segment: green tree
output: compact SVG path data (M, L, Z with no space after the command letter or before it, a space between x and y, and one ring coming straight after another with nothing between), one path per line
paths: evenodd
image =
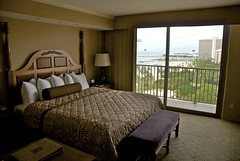
M197 59L193 61L190 66L197 68L205 68L216 69L220 69L220 65L219 63L215 63L213 59Z
M154 87L154 80L153 75L151 71L151 68L148 66L137 66L137 73L136 78L137 86L136 91L140 93L142 93L147 90L155 88Z
M188 76L185 74L178 74L179 76L178 81L181 82L179 86L177 86L177 88L175 92L176 93L175 97L178 99L189 100L191 100L191 98L196 98L191 101L193 101L205 103L215 104L217 100L217 95L219 75L219 71L220 65L219 63L215 63L212 59L198 59L193 61L193 62L188 65L196 69L189 71Z
M197 87L195 87L190 84L184 84L186 85L179 86L176 91L177 95L176 97L183 100L194 101L194 96L196 88Z
M219 72L220 64L215 62L211 59L198 59L193 61L193 62L189 64L190 68L188 67L170 67L168 75L168 90L174 91L174 95L173 98L184 100L215 104L217 100L218 82L219 76ZM155 82L154 74L151 66L137 66L137 75L136 79L137 83L136 91L142 93L148 90L164 90L164 75L165 67L157 67L158 78Z
M203 84L205 85L200 85L202 86L198 87L196 95L196 101L199 102L212 104L216 104L217 98L217 93L218 87L217 85L207 84Z

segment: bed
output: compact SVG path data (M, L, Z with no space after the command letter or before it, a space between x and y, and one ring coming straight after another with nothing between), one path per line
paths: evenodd
M92 155L96 156L98 161L114 161L118 159L117 147L121 142L125 138L155 112L164 108L160 99L154 96L149 95L103 88L89 87L85 78L84 83L76 79L71 83L62 84L55 80L55 87L51 86L47 88L42 88L42 98L38 98L27 103L23 100L19 96L23 89L23 84L31 83L37 87L40 79L45 80L56 78L65 80L69 75L75 78L73 75L77 76L84 75L83 65L76 64L72 59L68 53L62 50L40 50L31 57L26 66L19 70L14 71L10 71L9 75L11 87L17 109L22 112L26 127L39 130L43 132L47 136L69 145ZM35 80L35 82L30 81Z

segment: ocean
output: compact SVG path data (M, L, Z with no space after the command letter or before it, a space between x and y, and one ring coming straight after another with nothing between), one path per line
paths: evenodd
M165 54L161 53L153 52L137 52L137 64L140 65L148 65L161 66L165 66ZM172 66L189 66L189 64L195 60L197 59L197 58L196 54L186 53L174 53L176 54L171 54L169 58L169 65Z

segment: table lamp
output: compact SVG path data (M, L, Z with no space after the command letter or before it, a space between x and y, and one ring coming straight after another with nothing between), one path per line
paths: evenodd
M94 66L99 67L100 67L100 71L99 82L101 84L103 84L107 82L106 71L106 67L111 65L110 60L109 54L107 53L98 53L94 55L96 56L95 57Z

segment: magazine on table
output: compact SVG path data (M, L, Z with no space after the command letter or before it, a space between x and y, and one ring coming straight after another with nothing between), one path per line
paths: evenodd
M53 156L63 152L63 147L59 144L47 138L43 138L30 144L23 148L11 154L13 157L20 161L42 161L47 159Z

